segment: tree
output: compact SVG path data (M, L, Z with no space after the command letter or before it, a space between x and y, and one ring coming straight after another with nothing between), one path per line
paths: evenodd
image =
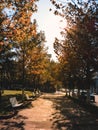
M27 75L29 76L29 80L33 81L32 80L34 81L32 82L31 82L35 88L37 87L40 82L40 78L43 73L44 73L45 69L45 60L47 56L47 54L44 48L45 37L44 32L40 31L41 32L37 33L35 40L32 41L34 45L31 47L30 46L27 52L26 50L26 60L25 64L26 62ZM37 86L36 85L37 82Z
M29 1L25 0L24 1L20 0L15 0L11 1L9 0L6 2L5 0L1 2L0 3L0 14L1 18L0 21L1 25L0 23L0 28L2 31L0 33L0 40L2 40L1 44L2 43L4 45L10 44L10 45L14 43L20 46L21 44L23 48L24 46L25 48L25 43L28 43L32 38L36 36L36 27L34 23L31 23L31 17L36 10L37 12L37 7L35 3L36 2L39 0L27 0ZM23 59L23 65L24 63L24 58ZM23 70L23 76L24 74L24 69ZM23 55L24 57L24 52L23 51ZM24 64L23 67L24 68Z
M64 39L63 41L59 41L59 40L55 42L55 50L61 54L59 57L63 60L62 61L64 65L63 69L66 76L66 73L65 68L67 64L67 72L70 74L69 72L71 72L71 77L72 75L76 77L77 77L77 81L79 77L85 78L87 84L85 86L86 88L90 88L90 84L92 73L92 72L97 70L96 64L97 66L98 64L98 39L96 34L98 33L98 25L97 27L98 20L97 16L98 16L97 2L93 0L94 1L90 1L88 0L87 2L83 1L78 1L80 0L74 1L72 0L72 1L65 3L65 2L61 4L54 1L51 2L56 6L57 10L54 12L58 12L56 14L63 16L67 21L67 28L65 28L62 32Z

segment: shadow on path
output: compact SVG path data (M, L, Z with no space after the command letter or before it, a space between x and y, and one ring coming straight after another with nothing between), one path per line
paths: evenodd
M23 121L25 118L26 117L20 116L22 117L16 116L13 118L5 120L1 120L0 123L0 130L24 130L24 125L25 125ZM2 127L1 125L2 123Z
M98 114L97 112L96 115L92 114L82 107L70 99L61 94L43 94L42 96L33 102L32 102L34 106L26 109L23 109L23 111L21 111L16 115L13 117L9 119L0 120L0 130L98 130L98 118L97 114Z
M66 97L52 95L48 96L50 95L46 96L45 95L44 99L47 99L52 101L53 103L53 108L56 110L55 113L52 114L52 118L53 124L52 123L53 130L98 130L98 116L95 116L98 114L97 112L96 115L94 115L90 113L85 109L81 107L77 104L75 103L70 99Z
M24 120L28 118L26 116L22 116L18 115L18 112L23 109L29 108L33 107L32 106L30 102L25 102L23 106L21 106L23 107L15 110L11 108L12 111L7 115L4 115L0 116L0 130L25 130L24 127L26 125L24 121Z

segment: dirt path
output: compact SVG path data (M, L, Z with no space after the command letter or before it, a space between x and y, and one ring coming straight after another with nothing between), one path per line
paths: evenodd
M54 113L54 109L52 107L53 104L52 101L46 100L41 97L42 98L38 98L35 102L34 100L32 103L33 108L20 111L18 114L21 116L22 116L26 117L24 121L26 124L24 128L27 130L34 130L32 129L37 130L45 130L43 129L47 130L45 129L50 130L51 128L51 124L52 126L51 119L52 117L50 116Z
M12 118L4 120L0 120L0 130L98 130L98 118L94 115L91 114L85 110L74 103L70 100L66 98L65 98L63 94L44 94L36 100L34 101L32 101L32 107L20 110L17 115Z

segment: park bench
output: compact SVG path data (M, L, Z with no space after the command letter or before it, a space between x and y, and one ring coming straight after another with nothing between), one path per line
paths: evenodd
M34 97L29 97L29 95L27 94L25 94L26 100L30 100L28 101L33 100L34 100Z
M18 102L16 98L17 97L12 97L9 99L12 106L12 108L18 108L24 105L22 104L24 103L18 103Z

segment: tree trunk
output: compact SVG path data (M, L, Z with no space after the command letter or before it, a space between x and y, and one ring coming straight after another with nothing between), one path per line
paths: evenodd
M0 102L1 100L2 94L2 90L0 90Z

